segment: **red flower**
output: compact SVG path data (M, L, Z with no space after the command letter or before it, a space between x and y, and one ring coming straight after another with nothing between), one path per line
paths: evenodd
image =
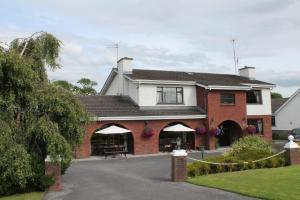
M256 132L256 127L252 125L249 125L247 128L247 132L250 134L255 134Z
M149 138L153 136L154 134L154 132L152 128L146 127L143 132L142 136L145 138Z

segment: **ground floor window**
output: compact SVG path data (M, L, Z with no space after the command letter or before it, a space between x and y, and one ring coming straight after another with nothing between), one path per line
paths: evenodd
M259 134L263 134L263 120L261 119L248 119L248 125L251 125L256 127L256 133Z

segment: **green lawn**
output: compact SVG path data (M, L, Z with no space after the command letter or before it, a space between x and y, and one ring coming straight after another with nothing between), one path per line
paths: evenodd
M238 172L226 173L215 174L197 177L195 178L189 178L188 182L193 184L221 189L249 196L273 200L300 200L300 166L291 166L289 167L285 167L268 169L264 169L250 170Z
M4 197L0 197L0 200L42 200L44 193L42 192L35 192L31 193L20 194Z

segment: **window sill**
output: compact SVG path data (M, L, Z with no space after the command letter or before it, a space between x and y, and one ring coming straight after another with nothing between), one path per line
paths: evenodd
M237 104L219 104L222 106L235 106Z
M173 106L178 105L186 105L182 103L180 103L168 104L160 103L155 105L160 106L168 106L172 105L170 106L175 105Z
M262 103L247 103L247 105L265 105Z

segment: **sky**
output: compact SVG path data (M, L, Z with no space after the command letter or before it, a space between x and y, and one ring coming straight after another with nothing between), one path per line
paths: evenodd
M199 0L109 0L42 0L2 0L0 8L0 42L8 42L17 37L28 37L33 33L41 30L51 33L62 41L62 46L59 61L62 66L60 70L48 71L50 81L67 80L75 84L81 77L86 77L98 82L97 90L100 90L112 68L116 66L116 49L112 48L114 44L119 43L119 58L126 56L133 58L133 67L145 69L175 70L234 74L235 70L233 56L232 39L236 39L236 48L239 67L248 66L256 67L256 79L276 84L274 91L282 93L286 97L290 96L300 85L300 1L294 0Z

